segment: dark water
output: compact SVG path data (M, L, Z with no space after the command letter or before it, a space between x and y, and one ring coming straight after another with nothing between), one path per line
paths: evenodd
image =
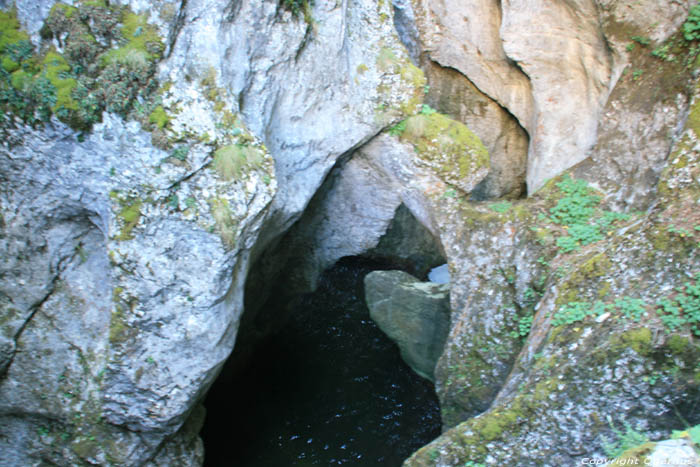
M363 278L371 269L356 262L345 262L327 271L317 292L302 300L291 323L280 334L269 339L255 357L248 369L227 387L215 384L207 399L207 421L202 433L206 451L205 466L259 466L264 467L345 465L350 466L398 466L414 451L440 434L439 408L432 384L412 372L401 360L397 348L372 322L364 302Z

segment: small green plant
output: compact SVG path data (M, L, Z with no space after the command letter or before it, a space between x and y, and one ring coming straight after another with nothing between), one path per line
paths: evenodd
M675 294L670 295L657 301L657 314L669 331L674 331L683 326L687 325L696 336L700 336L700 272L695 274L693 281L686 282L683 286L676 287Z
M600 202L600 198L593 194L585 181L572 179L568 174L556 185L564 195L550 211L550 220L556 224L565 225L585 224L593 214L595 206Z
M525 337L529 335L534 317L532 313L519 318L517 324L517 330L515 330L510 333L511 337L517 338L518 337Z
M669 233L673 233L677 234L682 237L690 236L691 234L687 229L681 228L676 228L675 225L671 224L666 228Z
M438 457L440 457L440 451L436 450L438 449L432 448L428 454L428 457L429 455L431 461L437 460Z
M588 316L593 314L590 303L586 302L569 302L559 309L554 316L551 322L553 326L566 325L579 321L583 321Z
M684 431L676 430L672 431L672 438L675 439L686 437L690 438L691 442L697 447L700 447L700 424L689 428L689 429Z
M651 42L651 41L648 37L640 36L632 36L631 39L632 40L637 43L643 46L648 46Z
M402 135L406 128L406 120L402 120L402 121L391 127L388 131L390 135L398 137Z
M671 53L670 44L665 44L658 47L651 52L651 55L662 60L666 61L671 62L675 61L675 57Z
M639 322L644 314L645 314L647 305L643 300L631 298L626 296L615 300L614 305L617 311L620 311L624 317L633 321Z
M625 429L624 433L615 427L610 417L608 417L609 424L616 438L615 440L611 440L603 439L602 445L606 455L612 458L616 458L629 449L645 443L649 441L648 435L634 429L628 422L624 421L623 424Z
M168 123L169 123L170 119L162 106L158 104L149 115L149 122L154 125L158 128L161 129L165 128Z
M189 147L186 145L182 145L177 147L170 153L171 157L180 161L185 161L189 153Z
M700 39L700 2L690 9L689 15L686 21L683 25L683 35L686 41L691 42Z
M538 301L540 294L532 288L528 286L525 290L523 294L524 306L529 307L534 306L537 301Z
M432 108L428 105L427 104L423 104L421 108L420 114L423 115L427 115L425 116L431 115L437 112L436 110Z
M445 198L449 198L453 199L457 197L457 191L451 187L444 192L442 197Z
M658 372L654 372L644 378L644 380L648 382L652 386L656 384L656 382L660 379L662 375Z
M179 199L177 195L178 194L172 194L167 200L168 204L171 209L177 210L179 206Z
M632 72L633 79L635 81L641 78L644 72L642 69L637 69Z
M550 209L550 215L548 219L552 222L563 226L567 234L557 238L556 243L561 252L567 253L577 250L582 246L596 242L604 238L604 235L611 231L616 222L631 219L629 214L607 211L597 209L600 199L588 186L584 180L575 180L567 175L556 185L563 194L556 206Z
M223 180L228 181L239 177L244 171L258 167L262 164L263 160L262 153L256 148L246 145L236 144L221 147L214 152L214 168Z
M500 213L504 213L508 211L512 207L512 203L508 201L502 201L491 205L491 209L496 212Z
M294 17L298 17L303 14L305 21L309 24L314 21L311 15L311 8L313 4L313 0L280 0L283 7L292 13Z
M603 237L598 226L594 224L574 224L568 228L568 236L559 237L556 242L557 246L564 252L570 252L576 250L582 245L586 245L601 240Z

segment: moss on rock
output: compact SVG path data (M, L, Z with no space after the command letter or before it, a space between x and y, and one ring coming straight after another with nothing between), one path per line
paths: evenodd
M410 117L406 121L404 130L400 136L401 140L411 143L414 147L421 160L431 168L445 181L462 187L465 181L471 179L473 185L479 182L486 174L490 165L490 160L488 151L479 138L465 125L442 114L435 112L428 114L421 114Z

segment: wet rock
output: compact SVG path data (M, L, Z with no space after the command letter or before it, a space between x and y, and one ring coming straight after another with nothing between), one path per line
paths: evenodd
M450 315L449 308L449 285L423 282L408 274L401 271L375 271L365 276L365 297L371 317L384 333L388 335L399 347L403 359L416 373L430 380L435 380L433 376L435 365L443 349L449 326Z

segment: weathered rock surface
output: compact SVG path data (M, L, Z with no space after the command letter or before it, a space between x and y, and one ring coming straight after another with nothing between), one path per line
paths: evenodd
M23 145L2 150L2 255L8 260L2 265L3 331L5 347L14 350L2 363L6 372L0 384L0 414L14 423L3 426L3 452L17 452L17 466L26 463L26 457L51 459L54 463L106 462L107 457L126 464L143 463L154 456L166 439L181 427L201 393L230 352L241 307L226 293L239 278L236 257L245 256L246 242L252 241L259 226L258 214L268 206L272 195L259 189L246 193L240 181L222 182L214 170L202 168L206 153L190 153L195 170L163 163L168 155L150 145L150 135L134 124L106 114L83 143L76 140L76 134L60 125L35 132L25 127L14 133ZM222 238L211 210L212 200L227 200L228 215L240 224L233 247ZM177 461L194 465L200 447L197 443ZM50 445L59 440L70 450L54 455ZM43 436L16 439L14 430ZM173 196L183 198L183 208L172 202Z
M488 176L472 191L472 198L478 200L506 197L517 198L526 194L525 180L527 163L528 143L528 135L513 116L506 110L480 91L462 74L452 69L442 67L431 60L424 60L422 66L425 69L430 88L425 100L428 104L454 119L464 123L477 134L487 149L490 156L490 170Z
M433 375L436 363L442 352L449 328L449 285L423 282L402 271L376 271L365 276L365 298L371 317L383 332L398 344L403 359L416 373L423 377L434 381Z
M363 256L380 261L389 262L417 277L424 277L432 268L445 262L444 252L436 237L414 217L405 205L401 204L396 210L392 219L386 231L379 240L376 247L363 253Z
M2 256L8 259L2 268L2 339L0 343L0 412L3 422L1 451L13 453L12 465L27 465L34 458L57 464L196 465L202 460L201 442L196 435L201 419L191 414L233 347L243 306L243 290L252 250L277 237L298 217L338 157L418 107L423 94L423 74L410 64L392 26L390 5L367 1L359 4L317 4L308 23L272 2L194 1L180 3L125 1L134 11L147 13L166 39L166 58L159 65L164 108L160 144L187 144L188 153L177 157L152 146L150 134L109 114L81 142L76 133L56 123L35 130L10 124L4 134L12 144L2 150ZM38 45L41 26L55 2L18 1L17 15ZM226 157L255 157L255 162L227 166ZM277 158L275 165L256 135L260 136ZM252 132L246 130L238 115L242 114ZM241 156L236 147L250 148Z
M415 17L417 48L430 60L463 74L482 93L508 110L528 133L530 141L528 153L527 183L530 194L540 188L546 180L583 160L596 142L598 122L609 95L622 71L629 62L626 49L632 37L650 37L657 45L673 34L684 20L692 1L677 2L665 8L646 2L637 3L584 0L573 2L556 1L498 2L493 0L447 1L416 0L412 2L411 15ZM480 131L475 128L476 133L487 141Z
M154 134L109 113L91 131L80 135L55 121L34 128L4 119L0 167L0 356L0 450L7 465L199 465L202 461L200 400L236 341L246 285L250 309L267 296L266 287L290 260L299 291L312 286L320 271L343 256L389 250L380 240L403 207L424 227L420 240L449 264L451 322L440 357L433 373L447 432L407 461L407 465L464 465L467 461L521 465L575 465L584 456L602 455L603 440L615 435L604 416L616 413L616 426L629 421L659 438L677 426L674 409L697 419L698 359L693 310L698 278L698 109L690 106L695 56L677 32L693 2L615 1L395 0L396 22L390 2L315 2L308 19L298 18L275 1L190 0L179 2L119 1L147 14L166 40L158 71L163 118ZM37 45L63 52L61 41L41 39L39 32L55 1L16 0L17 14ZM559 202L575 195L584 198L586 221L557 218ZM474 204L486 198L519 196L525 171L530 200ZM572 166L572 175L589 182L586 188L566 177L544 183ZM280 238L299 219L291 252ZM185 158L154 147L187 145ZM408 59L424 66L431 87L423 108L426 78ZM242 166L223 163L221 154L243 156ZM628 218L611 209L647 209Z
M605 418L610 415L619 433L624 423L645 431L652 440L662 438L682 423L675 414L680 413L692 420L698 419L697 410L689 406L699 394L696 364L699 350L694 338L692 310L697 299L698 255L696 234L690 233L699 222L695 207L700 192L697 180L698 165L697 126L692 117L662 176L654 209L617 221L610 234L586 242L563 255L561 238L571 235L551 225L561 198L571 184L571 180L548 186L531 199L510 208L500 222L506 227L519 210L527 221L519 229L535 229L543 255L529 265L543 265L543 294L536 307L526 342L496 399L485 412L460 424L411 457L404 465L456 465L469 461L491 464L514 463L520 465L572 465L584 458L605 457L604 444L618 437ZM437 367L450 360L449 345L457 340L455 351L470 347L468 334L457 330L477 308L462 314L453 299L452 327L447 349ZM475 219L471 237L494 231L494 224ZM455 377L461 370L446 364L437 379ZM673 320L675 301L683 302L684 316L679 322ZM459 293L459 287L453 286L452 295ZM551 432L555 425L566 429ZM592 204L601 200L590 198Z
M647 442L641 445L633 447L625 451L613 460L607 462L602 465L620 465L624 463L626 465L647 465L656 467L667 466L676 467L700 464L700 456L696 451L696 444L692 442L686 431L686 438L670 439L663 440L656 442Z

